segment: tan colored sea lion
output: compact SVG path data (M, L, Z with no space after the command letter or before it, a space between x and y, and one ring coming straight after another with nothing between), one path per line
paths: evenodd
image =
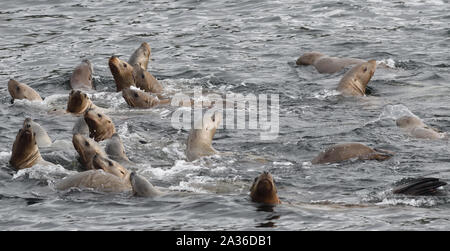
M304 54L297 59L296 64L299 65L313 65L317 69L319 73L334 73L340 71L346 67L351 65L360 64L366 62L365 60L353 58L346 58L330 57L322 53L312 51L314 52L309 52Z
M20 83L15 80L11 79L10 79L8 83L8 90L12 98L11 101L12 104L14 101L14 99L26 99L32 101L43 101L39 94L32 88L25 84Z
M95 154L93 158L92 162L94 169L101 169L118 177L125 180L129 183L129 178L130 172L122 166L117 162L107 158L98 154Z
M72 142L75 149L78 153L80 157L80 161L82 165L85 170L89 170L94 169L92 161L94 156L98 155L106 157L106 154L100 145L95 141L91 139L80 134L74 134L73 137Z
M112 137L112 136L116 131L115 127L111 119L107 116L96 110L90 109L89 109L85 112L84 117L85 121L89 128L89 133L90 131L89 137L94 138L95 141L101 141Z
M163 86L159 83L155 77L146 70L136 63L133 67L134 68L133 72L136 86L141 89L147 92L156 93L162 93L163 89Z
M31 118L26 118L23 124L23 127L19 131L13 144L12 153L9 163L17 170L29 168L38 163L45 163L40 154L38 146L36 140L36 132L33 131L32 122Z
M93 69L91 62L87 59L84 59L75 69L72 74L70 80L70 84L72 89L76 89L89 90L93 89L92 79Z
M250 191L250 196L252 201L254 202L268 204L280 204L281 202L278 197L277 193L277 189L275 183L271 174L265 171L260 176L256 177L251 187Z
M110 139L109 138L105 149L106 154L107 153L108 157L122 164L130 164L131 162L128 158L125 152L125 149L122 141L117 133L114 133Z
M148 66L149 59L151 54L151 49L148 43L144 42L143 42L138 49L135 50L128 61L129 64L133 66L136 64L137 64L145 70L147 70Z
M420 119L416 117L412 116L405 116L398 118L396 121L397 126L401 128L406 132L412 136L417 138L426 139L441 139L447 136L445 135L447 134L438 132L436 129L432 128L427 125Z
M131 191L130 183L123 179L115 175L106 172L102 170L88 170L71 175L63 179L56 184L56 189L61 190L66 190L70 188L88 188L103 192L110 192L114 193L127 192Z
M187 144L186 155L188 161L193 161L204 156L208 156L213 155L218 153L212 146L212 141L217 128L221 122L222 118L222 113L216 112L211 115L205 114L202 120L197 122L191 130L187 140ZM198 123L202 122L202 124Z
M359 64L350 69L343 77L340 81L337 90L341 92L345 96L365 96L366 87L374 73L376 69L376 60L369 60L369 61Z
M341 144L337 144L330 147L326 150L322 152L310 162L313 164L334 163L343 161L348 160L353 158L357 158L361 160L378 160L380 161L388 159L392 157L394 153L386 150L378 149L373 149L363 144L359 143L345 143Z
M112 56L109 60L109 67L112 74L114 78L116 85L116 91L118 92L125 88L127 88L131 86L136 86L133 74L133 67L129 64L126 62L119 59L118 57Z
M126 88L122 90L122 95L125 100L130 107L137 108L151 108L156 106L160 104L166 104L170 103L170 99L161 100L156 97L155 97L148 93L137 89Z
M67 112L72 113L77 115L86 113L86 110L90 108L95 109L96 107L92 102L86 93L81 92L83 91L77 90L72 90L69 95L69 97L67 105Z

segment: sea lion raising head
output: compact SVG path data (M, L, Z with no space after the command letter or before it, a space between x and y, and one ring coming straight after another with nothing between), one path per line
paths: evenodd
M137 89L126 88L122 90L122 95L125 100L130 107L139 108L151 108L159 104L159 99L156 97L154 97L148 93L145 92Z
M94 169L92 161L95 155L106 156L106 154L98 143L91 139L84 136L80 134L74 134L73 137L72 142L74 147L78 153L80 157L80 161L83 166L84 169L87 170Z
M82 114L93 105L91 100L90 99L87 94L79 90L72 90L69 95L69 97L67 105L67 112L68 112L76 114Z
M70 84L72 89L76 89L89 90L93 89L92 79L93 69L91 62L87 59L84 59L75 69L72 74L70 80Z
M41 160L42 160L36 140L36 134L33 130L32 124L32 120L30 118L26 118L23 124L23 127L19 131L13 144L12 153L9 163L17 170L31 167Z
M26 99L32 101L42 101L42 99L38 93L33 89L27 85L25 84L20 83L12 79L10 79L8 83L8 90L12 98L11 103L13 103L15 98L16 99Z
M89 133L90 131L89 137L94 138L95 141L101 141L110 138L116 132L115 127L112 121L109 117L104 114L103 114L98 111L91 109L89 109L85 112L84 117L85 121L89 128Z
M277 189L275 183L271 174L265 171L260 176L256 177L251 187L250 192L251 190L250 196L253 202L268 204L280 204L281 202L277 195Z
M135 66L133 65L137 64L145 70L147 70L148 66L149 59L151 54L151 49L148 43L144 42L143 42L138 49L135 50L128 61L129 64Z
M141 89L147 92L156 93L162 93L163 90L163 86L159 83L155 77L146 70L136 63L133 67L134 68L133 72L136 86Z
M114 78L116 85L116 91L118 92L125 88L132 86L135 86L135 82L133 74L133 67L128 63L119 59L118 57L112 56L109 60L109 67L112 74Z
M109 158L110 158L122 164L126 164L131 162L130 161L127 156L125 152L125 149L122 141L117 133L114 133L110 139L108 141L105 150Z
M140 197L153 197L163 194L159 190L152 185L149 181L135 172L133 170L130 175L130 181L132 188L133 194Z
M189 136L188 135L186 154L188 161L193 161L201 157L206 156L213 155L218 152L212 147L212 141L217 128L220 124L222 119L222 113L216 111L216 112L211 115L205 114L202 120L197 122L191 130ZM200 121L203 124L199 124Z
M340 81L337 90L341 92L345 96L364 96L365 94L367 85L372 77L376 69L376 60L370 60L366 62L359 64L350 69L343 77Z

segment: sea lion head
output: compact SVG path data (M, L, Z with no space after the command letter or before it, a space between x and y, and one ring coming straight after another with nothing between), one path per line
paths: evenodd
M31 167L40 157L38 146L36 140L36 134L33 130L31 117L24 120L23 127L19 131L14 142L10 162L11 165L18 170L21 169Z
M281 203L277 195L277 189L272 176L270 173L265 171L260 176L256 177L252 185L250 190L251 192L250 196L251 196L252 201L260 203L269 204L277 204Z
M321 53L313 51L314 52L309 52L305 53L297 59L296 64L299 65L310 65L314 63L317 59L325 55Z
M146 70L148 66L148 62L151 54L151 49L148 43L144 42L139 46L141 47L137 48L131 56L128 62L129 63L134 66L136 64L137 64L145 70Z
M216 131L222 120L222 113L218 111L216 111L212 114L206 114L203 118L201 127L197 124L194 125L194 130L196 130L200 137L211 142L214 136ZM197 129L200 128L202 129Z
M90 131L89 137L94 138L95 141L101 141L109 138L116 132L115 127L111 119L107 116L93 109L89 109L85 112L84 117L85 121L89 128L89 133Z
M98 144L93 140L82 135L77 133L73 135L72 144L73 142L74 147L80 156L81 160L81 162L86 169L93 169L92 162L93 157L97 154L104 155L106 155Z
M116 88L117 92L121 91L123 89L131 86L135 86L135 82L133 74L133 67L128 63L119 59L118 57L114 56L112 56L109 60L109 67L112 74L114 78L116 84Z
M142 197L152 197L161 194L161 192L157 189L145 178L139 175L136 172L132 171L130 175L130 181L134 195Z
M128 170L126 169L117 162L110 159L104 157L98 154L94 155L94 156L92 161L94 169L101 169L106 172L114 175L120 178L125 179L129 174Z
M426 127L426 126L419 118L412 116L402 116L396 120L396 125L401 128L405 128L422 127Z
M372 77L373 76L377 66L376 64L376 60L370 60L368 61L360 64L356 66L352 69L354 73L354 78L358 79L360 83L364 85L364 89L365 88Z
M220 124L222 119L222 112L216 111L212 114L205 114L202 120L196 122L190 132L187 141L186 156L189 161L193 161L201 157L213 155L217 153L212 146L212 141L217 128Z
M69 95L69 98L67 106L67 112L78 114L82 114L83 113L88 109L89 109L92 103L90 99L87 94L79 90L72 90Z
M11 103L13 103L14 99L26 99L31 101L34 100L42 101L42 99L38 93L33 89L27 85L17 82L16 80L10 79L8 83L8 90L12 98Z
M122 89L122 95L125 100L129 106L133 107L142 108L149 108L154 106L158 104L158 99L157 99L153 97L149 94L140 90L128 88L124 88L126 89Z

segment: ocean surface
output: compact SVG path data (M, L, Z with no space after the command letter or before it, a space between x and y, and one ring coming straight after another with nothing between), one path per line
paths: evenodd
M373 1L369 0L335 1L324 0L298 1L283 0L175 1L1 1L0 17L0 230L450 230L450 207L449 186L443 188L440 196L416 197L392 195L392 187L407 178L425 176L450 181L450 155L449 140L424 140L412 138L396 127L395 118L403 114L414 114L430 125L444 132L450 132L450 5L448 0ZM172 93L192 94L194 87L202 87L203 92L223 94L229 93L279 95L279 133L276 139L262 141L259 129L218 129L212 145L223 154L188 162L184 153L189 130L173 128L171 117L176 108L168 106L145 110L129 108L115 86L107 61L114 54L125 61L143 41L153 48L148 70ZM129 167L169 193L158 198L139 198L126 194L109 194L88 190L56 191L53 184L80 169L71 134L76 116L48 114L49 109L65 108L70 90L69 79L75 67L85 58L93 63L96 91L88 93L95 104L107 109L125 146L126 152L135 165ZM390 67L378 67L369 85L371 94L361 98L343 98L335 89L346 70L333 74L319 74L314 67L297 66L295 62L301 54L313 50L333 56L375 59ZM43 158L56 164L50 167L40 166L17 172L13 171L8 163L16 134L27 116L44 126L54 143L51 147L40 149ZM395 156L385 162L352 160L337 164L311 165L310 160L333 143L358 142L396 152ZM282 204L268 207L249 201L249 190L254 178L268 170L274 177ZM11 77L32 87L46 100L42 102L17 101L12 104L6 85Z

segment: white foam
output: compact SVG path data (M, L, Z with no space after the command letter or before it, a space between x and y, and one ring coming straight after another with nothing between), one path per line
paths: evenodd
M187 162L183 160L177 160L174 166L168 169L156 168L151 168L150 170L146 169L152 174L152 176L158 179L165 180L179 175L182 174L189 177L189 173L203 169L207 169L205 167L199 166L194 164L190 162Z
M13 175L12 180L17 179L23 177L28 177L29 179L48 180L53 180L58 177L64 177L71 174L76 173L75 171L71 171L66 169L60 165L51 164L51 163L49 164L37 164L30 168L27 168L19 170L18 172Z
M320 100L324 100L328 98L329 97L336 96L340 95L340 92L336 90L333 90L325 89L317 93L313 94L313 97Z
M407 205L415 207L429 207L434 206L437 204L436 200L435 200L431 198L384 198L382 202L376 203L376 205Z
M405 106L401 104L399 105L387 105L383 110L379 117L380 121L382 119L392 119L396 120L401 117L406 116L412 116L417 118L420 119L419 117L414 114Z

